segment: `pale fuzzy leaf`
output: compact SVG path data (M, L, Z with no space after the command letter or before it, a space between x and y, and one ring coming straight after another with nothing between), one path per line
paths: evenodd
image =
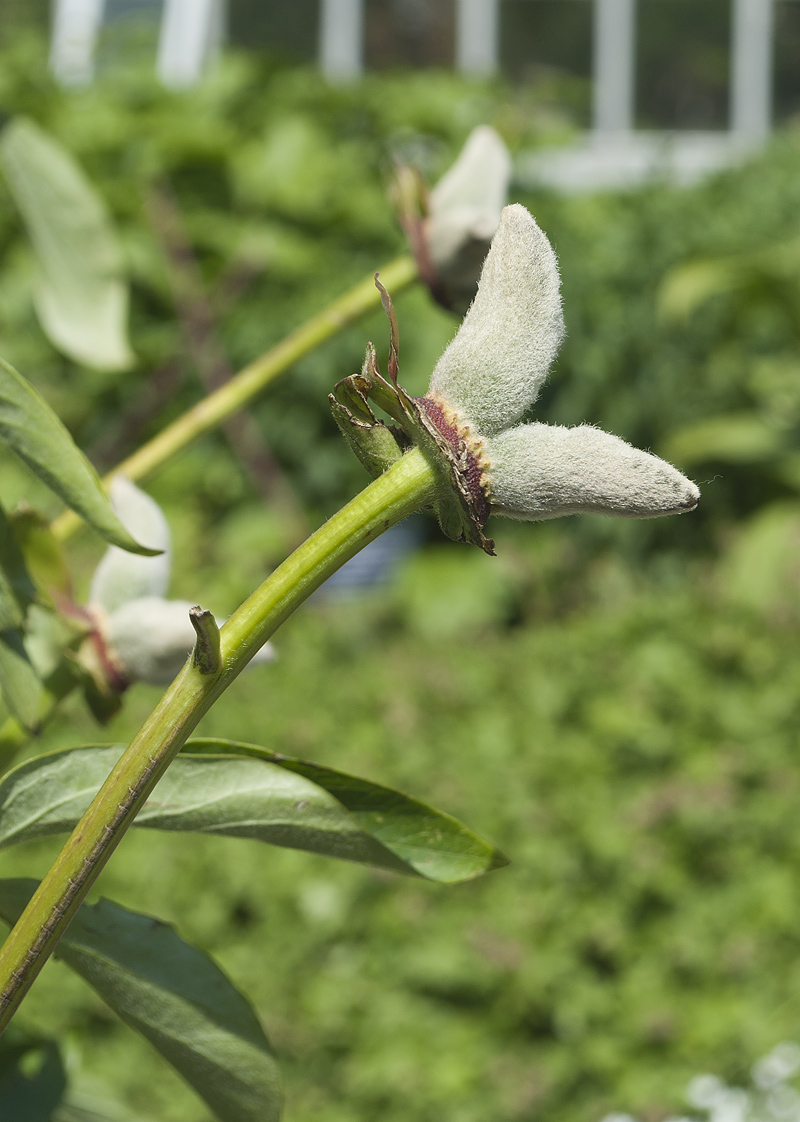
M107 541L137 553L151 553L149 549L138 544L130 535L114 513L93 467L74 443L68 431L44 399L16 370L0 359L0 438L42 479L44 483Z
M92 906L82 905L59 944L56 955L85 980L123 1021L141 1033L192 1087L221 1122L278 1122L281 1111L280 1077L267 1040L251 1006L208 955L184 942L173 928L149 916L136 913L104 899ZM33 880L23 878L0 881L0 914L8 924L16 922L38 884Z
M13 630L0 631L0 688L9 707L23 726L29 730L35 730L38 725L42 708L43 687L38 675L23 644L20 632Z
M11 192L24 220L37 257L39 277L35 292L35 303L42 327L55 346L77 361L99 369L124 370L134 362L126 334L128 291L122 276L121 255L117 239L102 200L71 155L53 138L28 119L16 118L0 134L0 160Z
M120 521L134 538L153 549L162 551L159 555L151 557L138 556L114 546L110 547L96 569L91 584L89 602L100 606L108 613L112 613L124 603L144 597L165 597L169 584L171 565L170 545L171 541L169 526L161 509L153 499L121 474L113 478L109 493L111 504Z
M490 465L488 470L492 507L495 512L517 518L534 520L591 512L635 518L646 518L693 510L700 498L696 485L663 460L633 447L621 439L590 426L571 428L531 423L511 429L484 443Z
M549 241L525 208L517 204L504 208L502 220L484 264L477 295L458 332L438 362L432 375L429 394L449 406L481 434L491 436L516 422L535 400L564 335L557 263Z
M133 823L137 827L241 837L381 867L450 884L485 873L506 863L499 852L451 817L399 792L334 770L284 757L263 748L226 741L196 740L177 757ZM121 746L70 749L29 760L15 768L0 782L0 848L73 828L122 752Z

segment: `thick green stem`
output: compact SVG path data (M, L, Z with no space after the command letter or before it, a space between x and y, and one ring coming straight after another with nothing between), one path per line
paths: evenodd
M191 657L123 755L65 845L0 951L0 1032L5 1028L32 982L58 942L67 925L150 792L205 713L281 623L340 566L381 533L411 513L432 503L442 485L442 476L417 448L410 451L316 532L268 578L230 618L221 631L221 669L215 674L202 674Z
M368 277L334 302L189 410L128 458L116 466L105 478L106 485L115 474L122 473L133 481L141 480L200 437L213 430L255 398L275 379L297 361L366 313L380 306L381 297L372 277ZM418 279L417 265L411 257L402 256L380 270L381 281L390 292L396 293ZM79 527L82 521L71 511L67 511L53 523L53 531L60 540L67 540Z

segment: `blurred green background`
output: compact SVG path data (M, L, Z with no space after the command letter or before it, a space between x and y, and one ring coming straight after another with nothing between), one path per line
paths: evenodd
M680 1109L687 1079L708 1069L736 1083L779 1040L800 1037L800 775L797 722L800 711L800 134L788 124L759 159L685 191L657 184L636 193L569 199L513 188L552 238L562 271L568 336L535 416L566 425L589 421L672 459L702 485L702 507L689 517L642 523L586 518L534 525L496 522L497 559L442 541L434 525L419 520L420 544L384 586L345 597L318 596L278 634L279 662L244 675L204 721L201 732L252 741L401 787L460 817L508 853L511 867L472 884L448 889L246 842L142 834L128 837L101 879L100 892L175 923L184 936L210 950L252 998L280 1057L287 1082L287 1122L596 1122L615 1108L655 1122ZM385 191L395 155L414 159L434 181L476 123L495 124L515 152L569 133L571 99L550 100L547 88L468 83L445 72L374 76L333 90L313 71L234 54L195 92L165 94L135 65L110 70L92 87L64 95L48 79L41 41L21 35L0 56L0 111L30 115L71 149L103 194L121 231L133 295L131 334L139 365L125 376L95 373L64 360L42 335L31 304L31 255L9 195L0 183L0 352L37 384L99 467L110 466L202 393L178 323L159 236L146 202L167 184L180 209L230 362L241 366L349 285L404 249ZM280 561L291 544L286 519L261 497L225 438L213 436L164 469L147 486L167 512L176 539L173 592L227 614ZM377 314L305 360L250 411L278 462L296 514L315 526L367 481L330 421L325 398L333 382L358 368L368 338L386 355L386 322ZM118 1099L133 1119L199 1122L207 1117L190 1093L58 963L50 963L24 1007L25 1023L63 1037L76 1084ZM398 297L402 381L418 394L457 323L416 288ZM159 694L137 685L108 729L100 730L75 700L34 750L129 737ZM57 847L49 842L3 854L1 875L41 875ZM4 503L34 492L30 478L3 456L0 483ZM83 591L102 547L85 535L69 547Z

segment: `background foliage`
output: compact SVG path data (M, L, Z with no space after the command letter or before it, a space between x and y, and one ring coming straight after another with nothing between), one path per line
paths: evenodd
M191 941L208 948L253 998L288 1077L288 1122L448 1122L595 1119L617 1107L653 1122L679 1108L685 1080L705 1068L734 1081L778 1040L800 1035L796 626L798 621L800 355L800 138L787 130L759 160L685 192L658 185L636 194L565 200L514 188L551 236L562 263L568 338L536 416L563 424L588 420L673 458L703 485L703 506L689 518L629 524L593 518L536 526L497 525L498 560L439 541L423 520L418 533L431 541L405 560L388 588L346 599L319 596L279 636L280 661L246 675L203 723L202 734L240 738L396 785L461 817L513 858L511 867L479 882L448 889L233 840L130 835L100 885L127 906L164 915ZM51 349L32 314L30 256L10 200L0 185L0 352L36 382L98 465L109 464L200 395L146 200L167 181L181 208L232 364L242 364L403 246L383 191L394 152L415 156L434 179L476 122L494 122L514 148L531 145L560 127L547 107L499 87L470 86L449 75L368 78L361 86L331 91L312 73L234 57L198 92L170 96L132 69L66 97L52 87L33 39L2 56L0 109L30 115L70 147L102 191L120 228L133 287L132 340L140 365L123 377L78 368ZM205 440L151 482L176 534L174 593L229 612L286 551L286 535L222 437ZM69 1061L86 1101L122 1100L119 1117L199 1122L202 1108L58 963L50 965L25 1007L30 1030L64 1030ZM368 336L385 347L386 327L377 315L305 361L253 411L310 523L315 523L365 481L326 413L330 384L357 367ZM402 378L417 393L456 323L415 290L399 298ZM137 686L122 714L100 735L76 700L36 749L128 737L157 695ZM40 874L54 846L41 842L3 857L2 876ZM32 490L22 470L3 459L0 486L8 498ZM84 537L72 552L85 581L100 547Z

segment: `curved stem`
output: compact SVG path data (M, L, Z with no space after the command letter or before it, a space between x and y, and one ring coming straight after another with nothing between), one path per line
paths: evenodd
M251 363L218 389L207 396L111 471L104 479L106 486L115 474L122 473L133 481L141 480L197 439L214 429L254 399L269 384L303 356L334 336L345 327L366 313L380 306L381 297L370 275L263 355ZM402 256L379 270L384 287L396 293L418 278L417 265L410 256ZM75 513L67 510L52 525L53 533L62 541L72 536L82 523Z
M4 1029L79 906L152 789L202 717L279 625L317 588L346 561L393 524L434 501L441 485L439 472L415 447L327 522L289 557L229 619L221 631L221 668L215 673L203 675L190 658L121 758L73 832L0 951L0 1032Z

